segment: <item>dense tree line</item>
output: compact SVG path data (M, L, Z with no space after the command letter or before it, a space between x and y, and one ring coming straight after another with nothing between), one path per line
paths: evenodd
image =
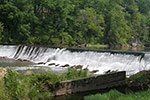
M0 42L7 44L35 44L42 45L61 46L59 45L68 46L74 46L82 44L106 44L110 46L127 46L133 42L137 42L141 44L149 43L150 39L150 0L0 0Z

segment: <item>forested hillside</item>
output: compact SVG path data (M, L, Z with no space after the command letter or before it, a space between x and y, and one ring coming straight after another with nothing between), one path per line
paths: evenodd
M110 46L126 46L132 43L137 42L142 44L149 43L150 39L150 0L0 0L0 44L31 44L55 46L76 46L82 44L106 44Z

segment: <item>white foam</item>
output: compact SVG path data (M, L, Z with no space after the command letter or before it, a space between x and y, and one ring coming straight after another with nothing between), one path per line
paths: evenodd
M127 74L130 75L135 73L141 70L149 70L150 68L150 53L146 53L145 57L140 61L140 57L142 56L138 56L123 54L117 54L103 53L90 51L80 52L71 52L67 50L63 49L58 49L60 48L55 49L51 48L31 47L23 46L21 50L20 50L18 54L16 54L18 51L19 46L0 46L0 55L1 57L5 56L11 58L15 57L15 55L17 55L16 59L20 58L22 59L26 59L32 61L36 63L40 62L47 63L45 64L41 64L36 66L41 66L59 68L59 66L55 67L53 66L49 66L49 64L53 63L61 65L69 64L70 65L83 65L83 68L88 68L90 71L95 70L100 70L96 73L98 74L102 74L107 71L110 70L124 71L123 70L127 71Z

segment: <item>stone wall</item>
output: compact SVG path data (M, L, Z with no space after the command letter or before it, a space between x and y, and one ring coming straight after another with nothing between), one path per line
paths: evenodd
M126 77L125 72L126 71L120 71L122 72L117 72L101 75L91 77L75 80L70 80L61 82L56 89L55 94L56 96L63 95L71 94L75 93L84 92L96 90L108 88L124 84L125 82Z

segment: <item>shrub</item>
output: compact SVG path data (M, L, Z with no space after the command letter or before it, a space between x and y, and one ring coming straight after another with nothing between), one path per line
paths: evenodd
M87 71L78 70L70 68L69 68L67 72L62 74L57 74L53 72L49 71L42 71L42 73L37 73L25 74L21 74L13 70L8 70L6 76L4 78L4 89L6 86L6 90L9 94L12 100L18 100L22 99L27 100L31 99L32 100L36 100L41 99L39 100L44 100L48 98L49 100L53 95L54 90L55 92L55 87L62 81L70 79L75 79L83 77L86 77L88 75L87 72ZM1 94L0 93L0 98L1 96ZM4 96L2 96L2 97L6 97Z
M7 89L7 91L9 91L11 96L12 96L13 99L18 100L19 100L19 97L20 99L22 95L23 97L22 89L23 91L23 86L22 88L19 74L14 71L10 70L9 71L8 69L7 74L4 79L5 81L5 85Z
M76 79L86 77L88 76L88 72L84 70L79 70L72 68L68 68L68 71L61 76L65 77L64 80Z
M4 84L4 79L2 79L4 78L0 79L0 100L11 100L11 98L8 93Z
M150 71L140 71L142 72L138 72L138 73L131 76L127 79L127 83L128 87L132 89L133 90L141 90L150 88Z

